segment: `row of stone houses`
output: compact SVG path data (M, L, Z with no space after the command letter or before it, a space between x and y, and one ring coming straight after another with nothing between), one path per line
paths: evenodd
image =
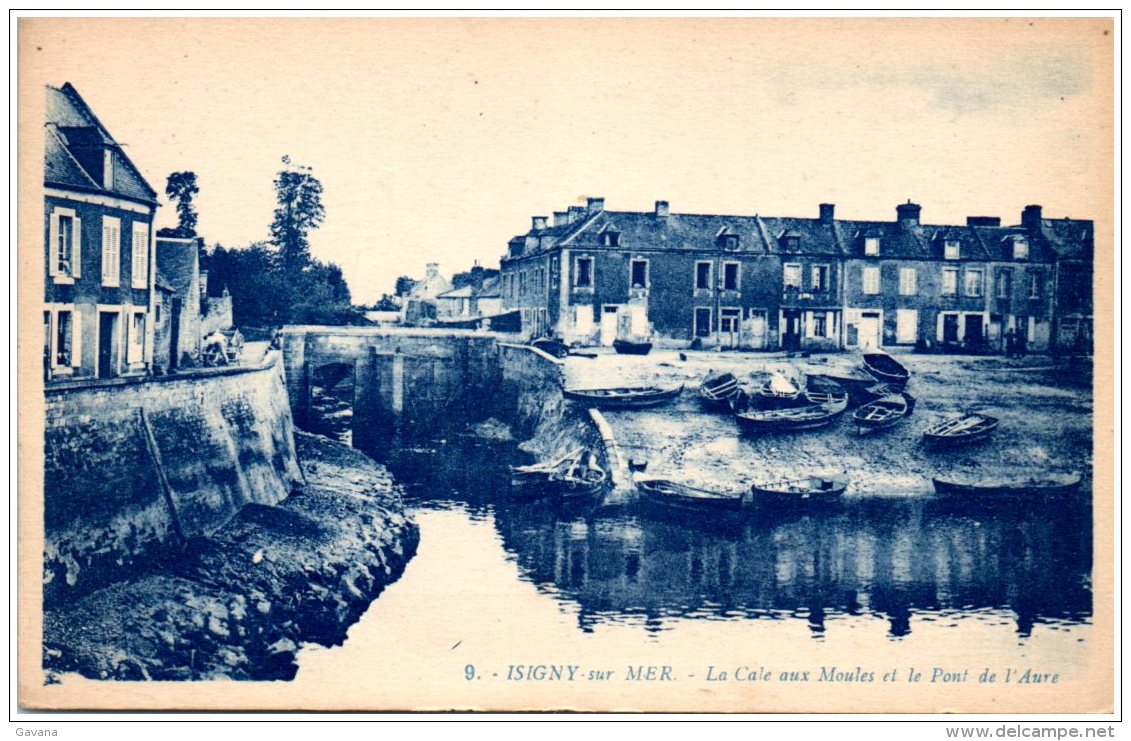
M999 217L971 216L963 226L922 224L919 204L899 204L891 222L836 219L833 204L821 204L815 218L677 214L662 200L649 212L607 211L602 198L589 198L586 207L574 206L549 218L535 215L528 233L514 237L500 263L503 308L522 310L524 330L532 334L556 333L567 342L608 345L617 337L648 335L661 342L750 349L822 350L907 346L1002 350L1010 332L1036 351L1052 347L1091 348L1093 223L1082 219L1043 219L1040 206L1026 206L1017 226L1003 226Z
M44 376L47 381L139 375L175 368L180 357L197 355L207 322L230 322L230 311L206 311L199 258L203 246L201 239L156 237L154 221L158 203L156 192L71 84L46 88L45 155L45 225Z

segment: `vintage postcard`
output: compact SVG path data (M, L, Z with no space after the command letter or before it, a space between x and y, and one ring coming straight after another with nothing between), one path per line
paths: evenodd
M828 18L19 18L19 704L36 709L448 710L829 713L1110 713L1114 710L1113 201L1114 18L1104 17Z

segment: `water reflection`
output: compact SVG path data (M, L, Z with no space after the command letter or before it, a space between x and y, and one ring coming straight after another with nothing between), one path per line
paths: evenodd
M597 501L566 505L515 500L510 494L507 465L516 462L512 445L461 438L401 450L388 462L415 506L428 508L458 501L475 519L492 517L505 548L519 565L521 576L555 598L578 605L578 627L585 632L604 622L628 622L659 633L675 619L798 619L806 621L813 637L819 640L839 616L870 615L894 639L911 633L914 617L954 626L969 618L1008 626L1027 637L1037 623L1084 623L1091 614L1091 510L1047 512L1037 508L989 511L953 509L925 499L896 497L850 500L836 510L793 514L766 513L723 520L655 510L638 501Z

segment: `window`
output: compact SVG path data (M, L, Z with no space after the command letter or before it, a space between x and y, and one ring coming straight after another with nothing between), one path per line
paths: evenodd
M875 295L880 293L880 272L878 267L864 267L862 273L862 290L864 294Z
M900 344L910 344L915 343L918 338L918 317L917 310L896 309L896 342Z
M72 209L58 208L53 210L50 223L48 263L48 274L55 277L55 282L66 283L71 279L80 277L81 257L81 223Z
M958 273L958 269L944 269L942 272L942 295L947 296L957 295Z
M71 311L58 311L56 321L55 352L53 365L59 367L67 367L72 365L72 340L74 333L72 324L73 320L73 315Z
M899 294L905 296L912 296L917 294L917 272L915 268L900 268L899 275Z
M723 243L724 249L734 250L738 248L739 244L739 236L734 234L726 234Z
M593 264L592 258L586 257L580 257L576 259L575 279L574 286L577 288L591 288L593 277L592 272Z
M135 222L132 227L131 286L135 288L148 288L148 224Z
M615 247L619 246L619 232L611 231L606 231L601 236L601 245L609 247Z
M723 290L736 291L740 289L740 264L735 262L727 262L723 264Z
M145 332L145 315L144 311L136 311L131 316L127 346L127 362L132 363L138 363L142 361L143 357L143 352Z
M735 308L724 308L720 310L720 331L726 333L735 333L740 330L741 314L742 310Z
M998 299L1006 299L1010 297L1011 293L1012 274L1008 269L996 271L996 294Z
M694 312L694 333L696 337L707 337L711 335L712 311L710 308L696 308Z
M711 272L712 264L709 262L696 262L695 287L698 290L709 290L711 287Z
M802 275L801 271L802 267L800 264L785 264L783 267L783 283L786 289L800 289L802 284Z
M648 288L648 260L632 260L630 270L630 283L632 288Z
M1041 271L1032 271L1029 275L1029 299L1039 299L1043 297L1044 289L1044 273Z
M960 256L960 242L952 240L946 240L944 247L944 258L948 260L957 260Z
M878 237L866 237L864 243L864 255L873 256L879 255L880 241Z
M979 297L983 295L983 282L984 274L982 270L967 270L964 275L964 292L967 297Z
M102 224L102 286L116 287L120 285L120 219L112 217L103 217Z
M1027 260L1029 256L1029 244L1026 238L1018 238L1013 243L1013 260Z
M827 316L826 312L813 312L812 317L810 337L819 338L827 337Z
M813 292L821 293L829 291L829 266L825 265L814 265L811 269L811 288Z
M527 271L522 271L519 276L519 292L521 296L526 294L527 275Z

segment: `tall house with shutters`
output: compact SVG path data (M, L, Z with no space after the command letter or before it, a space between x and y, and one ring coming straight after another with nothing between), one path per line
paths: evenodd
M145 374L151 365L153 353L154 269L154 221L158 196L70 82L60 88L46 87L45 218L44 378L48 383L77 378L110 378L122 375Z

